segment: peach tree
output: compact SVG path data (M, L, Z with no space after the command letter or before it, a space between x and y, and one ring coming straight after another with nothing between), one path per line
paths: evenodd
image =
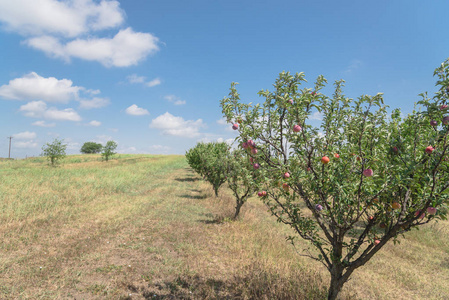
M249 197L256 193L257 185L252 175L253 169L252 159L245 151L238 149L229 153L223 163L225 166L225 173L229 189L231 189L236 200L234 219L238 218L241 208L247 201ZM259 196L263 196L263 192L258 192Z
M223 163L229 152L229 146L223 142L220 143L216 142L211 143L199 143L194 147L190 149L186 152L186 159L191 168L204 178L203 179L211 184L214 190L215 196L218 197L218 191L221 185L226 182L226 165Z
M388 112L381 93L374 96L364 95L355 100L345 97L342 91L344 81L335 81L335 91L331 97L321 93L327 82L323 76L319 76L312 88L301 87L306 81L303 73L293 75L283 71L276 80L272 91L262 90L258 94L265 99L263 103L254 105L242 102L236 89L236 84L232 82L229 96L220 101L223 112L228 121L239 134L238 141L251 155L254 168L253 175L260 191L264 192L262 199L277 220L291 227L295 233L288 238L294 245L297 238L302 238L312 244L312 250L308 249L302 254L321 262L330 273L328 299L336 299L344 284L355 270L365 264L389 241L399 242L398 238L404 233L434 220L446 218L449 194L448 134L449 124L448 106L449 98L449 62L445 61L435 72L439 89L431 100L425 93L413 111L404 117L398 109Z

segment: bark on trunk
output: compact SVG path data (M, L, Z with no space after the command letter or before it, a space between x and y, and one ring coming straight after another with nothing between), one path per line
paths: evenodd
M243 201L241 201L237 200L236 207L235 216L234 214L234 218L235 220L238 216L241 208L243 204Z
M328 300L333 300L337 299L338 294L339 294L344 283L340 274L339 278L337 278L332 275L331 276L331 280L329 289L328 294Z
M346 269L338 262L333 261L335 262L331 269L331 279L328 294L328 300L335 300L340 292L344 284L347 280L349 276L352 272L348 272L343 275L343 271Z

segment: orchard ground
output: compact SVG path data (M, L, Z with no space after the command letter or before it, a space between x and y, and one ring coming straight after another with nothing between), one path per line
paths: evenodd
M99 299L322 299L327 297L328 273L320 263L300 255L284 238L291 233L287 226L277 223L257 197L253 197L243 206L239 221L231 221L235 203L230 191L224 185L220 190L220 196L216 198L210 185L201 180L188 166L185 156L120 155L108 162L102 162L100 155L69 156L56 167L50 167L43 157L14 161L0 161L0 239L0 299L52 299L56 298ZM440 221L407 233L399 245L388 244L371 260L356 272L343 288L342 299L449 299L449 221ZM298 241L299 253L306 242Z

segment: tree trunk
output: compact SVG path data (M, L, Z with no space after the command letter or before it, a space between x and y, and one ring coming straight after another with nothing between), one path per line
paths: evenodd
M243 204L243 201L237 200L236 203L236 209L234 217L235 220L238 217L240 210Z
M215 197L218 197L218 190L219 188L218 187L214 187Z
M335 300L340 292L344 284L348 279L350 275L354 269L347 270L347 272L343 275L345 268L338 260L334 261L330 271L331 279L329 288L328 293L328 300Z
M331 273L331 280L328 293L328 300L333 300L337 299L338 294L339 294L344 283L342 276L334 277L333 273L332 275Z

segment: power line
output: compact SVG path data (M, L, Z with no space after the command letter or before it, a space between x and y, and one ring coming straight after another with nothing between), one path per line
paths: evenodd
M6 137L9 138L9 152L8 159L10 159L11 147L11 141L13 137L11 135L10 137Z

